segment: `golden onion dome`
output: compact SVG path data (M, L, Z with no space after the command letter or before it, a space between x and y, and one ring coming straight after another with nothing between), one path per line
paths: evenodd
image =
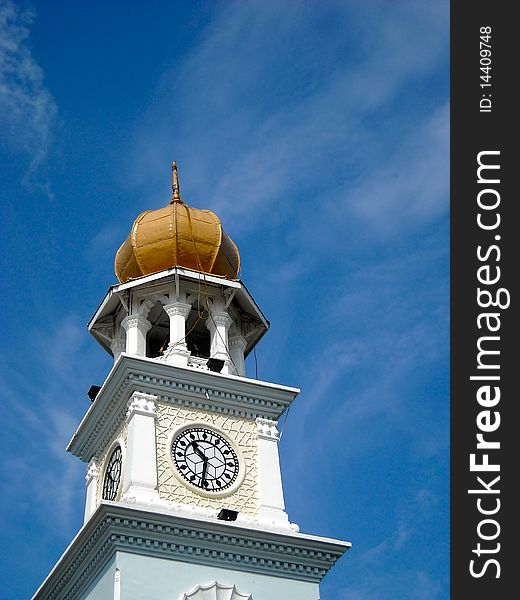
M176 162L172 166L172 198L169 205L160 209L141 213L134 222L128 237L116 253L115 262L115 274L121 283L178 266L205 273L223 276L229 279L236 279L241 264L238 249L229 236L224 232L219 218L211 211L192 208L186 205L180 196Z

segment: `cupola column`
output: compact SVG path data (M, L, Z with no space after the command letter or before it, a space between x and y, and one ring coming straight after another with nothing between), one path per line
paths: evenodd
M126 454L123 466L123 500L146 504L158 499L157 482L157 464L155 422L157 418L156 405L157 396L140 392L134 392L128 403L128 410L126 415L127 433L127 445Z
M242 336L234 336L230 338L229 346L231 357L233 364L236 369L236 374L239 376L245 376L245 367L244 354L247 344L246 339Z
M99 470L94 459L92 459L89 464L85 480L86 482L86 498L84 518L84 522L85 524L94 512L96 508L97 489L99 474Z
M190 304L182 302L174 302L163 306L169 317L170 329L170 341L167 349L164 354L167 362L173 364L180 366L187 366L190 353L187 347L186 338L186 321L192 308Z
M146 335L151 328L151 324L144 316L135 313L124 318L121 324L126 333L126 353L142 356L146 356Z
M230 357L228 353L229 342L228 341L228 335L229 329L233 322L230 316L225 312L217 312L210 315L206 322L206 326L210 333L211 338L210 343L210 357L219 359L225 361L221 373L229 374L233 370L230 366Z

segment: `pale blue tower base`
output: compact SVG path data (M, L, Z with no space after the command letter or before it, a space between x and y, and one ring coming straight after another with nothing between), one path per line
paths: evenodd
M162 599L170 599L177 600L202 582L207 583L213 581L225 584L233 584L237 590L250 592L254 600L319 600L319 588L317 583L292 580L214 567L206 567L199 565L181 563L166 559L160 559L122 552L117 552L85 593L81 595L81 600L106 600L114 597L114 581L117 568L120 575L120 598L129 600Z

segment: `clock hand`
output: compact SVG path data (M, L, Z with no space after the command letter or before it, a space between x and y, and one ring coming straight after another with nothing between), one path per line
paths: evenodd
M206 472L209 459L208 458L200 449L197 443L198 442L193 441L192 444L195 452L199 457L203 459L203 468L201 476L201 481L202 485L204 485Z
M196 441L192 442L192 443L195 453L201 458L206 461L207 461L207 457L206 456L200 449Z
M203 486L206 481L205 477L206 475L207 468L208 462L208 458L206 457L204 461L202 473L201 478L201 482Z

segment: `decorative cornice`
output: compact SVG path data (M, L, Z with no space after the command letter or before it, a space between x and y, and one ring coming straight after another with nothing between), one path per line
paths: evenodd
M87 463L93 457L99 457L113 438L126 416L127 408L126 398L131 394L130 380L127 376L121 383L119 387L104 406L100 405L96 407L94 402L68 446L67 449ZM85 435L78 435L83 424L85 426L82 432Z
M116 551L120 551L177 561L242 571L317 583L350 546L350 543L300 534L279 534L270 532L249 530L224 522L210 522L158 513L103 501L96 511L83 527L34 596L32 600L62 600L79 597Z
M112 439L126 416L127 403L134 391L155 395L159 401L252 419L259 417L276 420L291 403L298 393L298 389L213 372L180 367L151 359L122 354L116 363L68 446L67 450L87 462L100 453Z
M257 429L257 437L260 439L265 439L279 441L279 433L276 425L276 421L259 417L256 419Z

